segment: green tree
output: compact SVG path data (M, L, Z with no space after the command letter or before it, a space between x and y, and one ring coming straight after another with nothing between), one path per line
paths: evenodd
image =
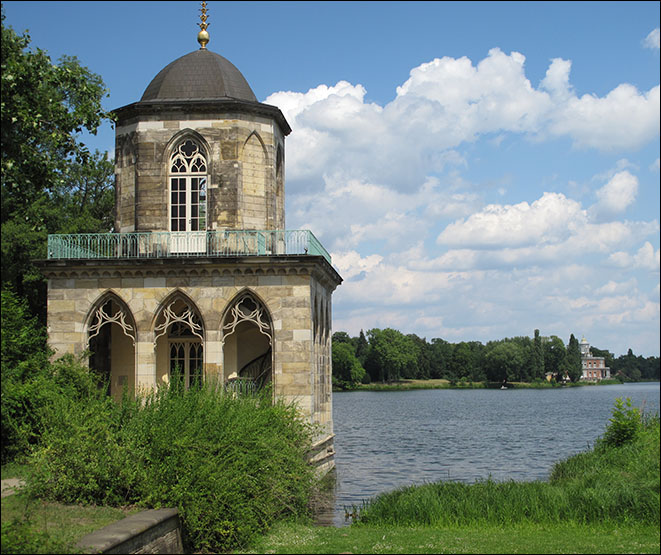
M440 338L432 338L430 346L430 377L437 379L450 379L449 370L450 362L453 351L453 345L450 343Z
M531 378L543 379L545 374L544 357L544 350L540 334L539 329L534 329L534 337L532 351L532 371Z
M552 335L544 344L544 359L546 372L551 372L556 380L561 380L565 368L566 349L563 341L558 336Z
M365 370L355 356L353 348L349 343L341 342L332 342L332 375L335 383L344 388L349 388L354 387L361 382L365 374Z
M461 342L455 345L453 351L448 370L449 378L454 379L469 378L475 369L475 365L474 354L468 342Z
M349 335L349 334L343 331L339 331L332 334L332 342L335 343L343 343L350 344L352 343L352 339Z
M516 342L504 340L489 345L485 357L485 363L487 370L487 376L490 381L498 382L507 381L519 381L521 378L521 372L526 360L526 355L523 348Z
M568 375L572 382L578 382L582 375L582 364L580 348L580 344L573 334L571 334L567 348L565 362L565 367Z
M355 352L356 356L362 365L364 365L368 354L369 348L369 344L365 335L361 328L360 334L356 340L355 348Z
M405 371L404 377L411 379L429 379L431 371L430 352L430 347L425 338L421 338L414 334L409 334L406 336L410 339L415 355L415 362L407 367Z
M30 38L27 34L19 35L10 27L6 27L4 12L2 18L0 129L1 142L2 238L2 284L27 298L32 312L45 319L45 282L31 260L46 256L46 235L62 230L66 221L72 230L108 231L107 205L112 197L108 161L100 154L91 155L81 139L83 132L94 134L104 121L112 119L112 115L101 108L101 100L107 93L102 78L81 65L75 57L64 56L55 64L42 49L29 49ZM90 208L99 201L99 208ZM86 218L98 220L97 225Z
M370 349L367 362L372 380L377 379L383 382L399 380L406 368L416 363L415 348L410 338L391 328L381 329L376 328L368 331L367 335L370 345Z

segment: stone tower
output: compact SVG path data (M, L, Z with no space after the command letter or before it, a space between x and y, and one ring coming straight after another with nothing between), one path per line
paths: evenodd
M124 389L145 390L178 378L188 387L203 380L217 380L233 391L247 391L270 385L275 396L297 404L306 417L321 430L312 460L326 468L333 465L331 382L331 294L342 281L324 248L308 230L285 231L284 175L285 137L292 131L279 108L258 102L241 72L224 57L207 50L206 17L204 8L199 49L175 60L155 76L138 102L116 109L116 212L114 233L49 236L48 259L41 264L49 283L48 304L49 343L58 354L91 352L89 364L108 376L111 395L118 397Z

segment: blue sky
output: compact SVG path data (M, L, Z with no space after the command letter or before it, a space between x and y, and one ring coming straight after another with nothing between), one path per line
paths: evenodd
M260 101L279 106L294 130L287 140L286 168L287 228L311 228L331 253L344 282L334 293L334 329L354 333L374 327L391 327L428 338L441 337L449 341L489 340L533 334L586 337L592 345L620 354L660 355L659 276L659 2L208 2L210 49L226 57L242 71ZM73 55L104 79L110 93L103 106L110 109L138 101L149 82L165 65L197 48L199 2L3 2L6 23L19 32L29 29L33 46L46 50L54 60L63 54ZM110 125L88 141L91 147L112 152L114 141Z

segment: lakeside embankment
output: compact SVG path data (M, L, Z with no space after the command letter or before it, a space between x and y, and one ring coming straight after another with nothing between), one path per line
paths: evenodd
M452 381L445 379L405 379L387 382L374 382L367 384L359 384L355 387L345 389L334 387L332 391L389 391L425 389L502 389L504 385L500 382L474 382L463 379ZM508 389L551 389L555 388L612 385L622 384L619 380L611 379L598 382L575 382L559 383L542 380L534 382L509 382L504 386Z

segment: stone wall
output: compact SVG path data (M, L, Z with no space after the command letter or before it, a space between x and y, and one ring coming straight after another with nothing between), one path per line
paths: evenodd
M208 230L237 229L284 229L284 136L276 122L266 117L236 113L209 113L187 114L174 111L120 121L116 131L116 230L121 232L144 231L169 231L169 158L173 148L188 136L202 146L208 163Z
M275 395L297 403L304 414L313 422L321 424L325 434L332 434L330 335L331 331L331 293L342 280L323 257L303 256L282 257L249 257L211 260L202 258L113 261L49 261L41 266L48 279L48 320L49 342L58 357L65 353L82 354L87 348L88 329L99 302L114 299L126 312L126 321L134 324L134 375L128 382L140 389L153 388L158 384L156 326L163 309L175 298L185 299L199 315L203 327L204 347L204 371L207 378L227 379L223 366L223 337L222 326L226 311L241 292L249 289L267 310L272 324L272 381Z
M138 553L167 554L176 554L183 553L183 548L179 517L177 509L160 509L145 511L132 515L85 536L77 543L76 548L85 553L132 554Z

